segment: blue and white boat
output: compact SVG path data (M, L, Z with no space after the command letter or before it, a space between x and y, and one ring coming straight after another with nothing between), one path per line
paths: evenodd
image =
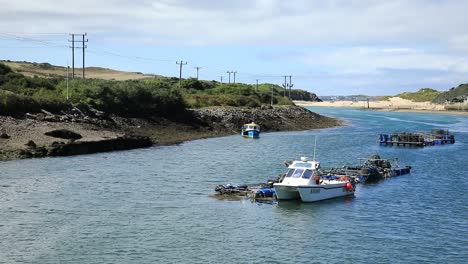
M257 124L253 122L251 123L245 124L242 126L242 130L241 134L243 137L252 138L259 138L260 132L260 126Z

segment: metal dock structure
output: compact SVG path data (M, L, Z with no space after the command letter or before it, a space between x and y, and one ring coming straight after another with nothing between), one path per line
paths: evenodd
M450 133L447 129L433 129L429 132L400 132L389 134L379 134L379 141L380 145L400 146L407 147L422 147L436 145L450 144L454 144L455 140L454 135Z

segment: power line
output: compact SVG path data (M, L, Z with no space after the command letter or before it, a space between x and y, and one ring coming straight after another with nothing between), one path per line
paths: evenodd
M145 57L137 56L123 55L117 52L93 48L95 49L88 49L88 53L89 52L97 54L119 57L129 59L151 61L172 62L174 60L170 59L161 59Z
M69 47L67 46L54 44L44 40L30 38L17 36L4 33L0 33L0 37L5 38L11 39L23 42L31 42L38 43L51 47Z
M62 48L69 48L68 45L57 44L49 41L35 38L27 37L25 36L32 35L65 35L68 33L41 33L7 32L0 33L0 38L14 40L22 42L27 42L40 44L45 47L36 46L38 47L10 47L13 48L43 48L47 47ZM84 45L87 40L83 40L79 41L75 39L75 42L81 42L82 46L81 47L77 47L73 44L72 50L79 48L83 49L83 72L85 68L85 49L94 54L113 56L133 60L166 62L174 61L171 59L166 59L145 57L139 56L125 55L119 52L95 48L90 50ZM273 74L243 72L243 75L250 79L257 80L258 78L269 79L279 78L284 76ZM289 76L289 83L286 79L284 83L285 89L285 96L287 88L289 88L289 95L293 86L292 81L292 75ZM231 83L230 77L231 73L234 75L234 82L235 84L237 71L228 71L229 77L229 83ZM216 71L223 72L219 69L203 67L205 69L210 72ZM298 75L295 77L301 79L310 78L310 76L304 76ZM75 34L75 36L82 36L87 34ZM197 75L198 77L198 72L201 67L197 68ZM0 47L1 48L11 48L9 47ZM180 71L179 75L181 75ZM84 71L83 76L84 78Z

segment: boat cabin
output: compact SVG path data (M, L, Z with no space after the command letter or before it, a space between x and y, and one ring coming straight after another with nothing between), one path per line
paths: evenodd
M293 161L291 165L288 166L288 170L283 179L281 183L294 186L308 184L313 177L316 171L320 166L320 162L316 161L308 161L306 157L302 157L300 161Z

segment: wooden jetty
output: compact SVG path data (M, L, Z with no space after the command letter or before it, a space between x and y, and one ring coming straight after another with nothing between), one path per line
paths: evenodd
M454 135L445 129L433 129L429 132L400 132L388 134L379 134L379 141L380 145L402 146L407 147L422 147L436 145L450 144L454 144L455 140Z

